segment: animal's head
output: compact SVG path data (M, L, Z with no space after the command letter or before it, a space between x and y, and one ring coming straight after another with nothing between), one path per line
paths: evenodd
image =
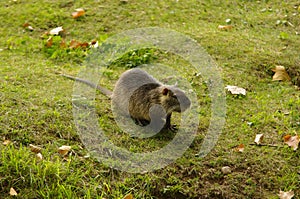
M191 103L190 99L186 96L185 92L175 86L163 86L161 89L161 102L164 107L168 113L170 113L174 111L177 112L183 112L190 107Z

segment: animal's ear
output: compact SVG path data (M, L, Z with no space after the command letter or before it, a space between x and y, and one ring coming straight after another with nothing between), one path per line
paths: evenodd
M167 95L169 93L169 89L167 88L163 88L162 93L163 95Z

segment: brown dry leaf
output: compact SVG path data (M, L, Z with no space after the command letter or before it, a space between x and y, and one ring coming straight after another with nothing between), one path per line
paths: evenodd
M75 12L72 13L72 17L75 19L84 15L85 14L85 10L81 8L75 9Z
M50 30L49 34L54 35L59 35L61 31L62 32L65 30L61 27L56 27L58 28L55 28L51 30Z
M43 157L41 153L37 153L36 156L39 160L43 160Z
M41 151L41 147L36 146L32 144L29 144L30 150L35 153L40 153Z
M32 26L27 22L23 24L23 27L28 30L33 31L34 30Z
M291 138L291 135L285 135L283 138L285 143L286 142Z
M18 195L14 188L12 187L11 186L9 194L12 196L17 196Z
M237 152L243 152L245 147L244 144L241 144L235 148Z
M86 42L81 43L81 42L74 40L73 39L70 43L69 47L72 49L77 48L81 48L79 47L84 48L90 47L88 46L90 45Z
M9 140L4 140L3 143L4 146L6 146L10 144L12 142Z
M53 43L53 38L51 35L47 40L46 45L45 43L46 47L51 47Z
M66 48L67 46L65 40L66 39L62 39L60 45L61 48Z
M254 142L258 145L260 145L263 139L264 135L265 134L257 134L255 138L255 141Z
M271 70L276 73L273 76L272 80L275 81L290 81L291 79L287 72L286 71L284 66L279 66L281 65L277 66L273 69Z
M71 146L67 146L63 145L64 146L59 147L58 152L62 155L64 156L68 154L68 153L71 149Z
M86 42L82 42L84 43L81 43L81 47L84 48L90 47L88 46L90 45Z
M75 40L71 40L69 47L72 49L74 48L78 48L81 47L81 43Z
M133 199L133 195L130 193L126 195L122 198L125 199Z
M235 86L228 85L224 88L226 89L232 94L237 95L239 94L246 95L246 90L243 88Z
M223 30L229 30L233 28L233 26L231 25L220 25L219 24L218 29Z
M295 151L297 150L299 145L300 139L298 135L293 136L289 135L287 135L283 137L284 141L284 143L288 144L288 146L290 146Z
M278 195L280 199L292 199L294 196L294 191L290 190L291 191L285 192L280 190L280 193Z
M23 24L24 29L25 28L31 25L27 22Z

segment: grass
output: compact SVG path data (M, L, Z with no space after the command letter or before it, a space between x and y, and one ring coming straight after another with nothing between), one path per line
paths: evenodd
M299 85L300 64L299 49L300 44L299 35L299 2L295 1L176 1L130 1L123 3L118 0L88 1L8 1L0 3L1 20L0 25L0 55L1 59L0 76L0 139L13 141L9 146L0 145L0 198L12 198L9 194L10 186L16 190L19 198L122 198L130 192L136 198L278 198L279 190L293 190L296 198L300 197L299 150L295 151L283 144L282 137L288 134L299 134L300 126L300 95L295 85ZM195 156L199 151L209 123L210 115L210 99L206 84L184 60L169 53L148 49L128 54L113 63L105 71L102 84L111 89L121 72L142 63L158 62L173 67L191 84L196 91L201 108L199 112L200 122L196 137L190 148L177 161L162 169L147 174L132 174L111 169L100 163L93 157L84 157L89 154L77 135L72 114L72 93L73 83L57 75L58 72L77 75L89 51L82 49L75 50L55 48L50 51L44 47L45 39L39 38L45 32L62 25L67 32L66 41L76 40L82 42L96 40L101 41L124 30L140 27L156 26L173 29L188 35L197 41L217 62L225 85L236 85L248 89L245 97L226 96L227 109L226 124L215 148L203 160ZM132 151L146 151L160 148L170 141L173 135L169 133L145 140L131 138L117 128L111 114L109 100L99 94L96 98L96 108L100 124L113 142ZM273 82L271 68L277 65L284 65L292 78L292 82ZM251 145L257 133L265 133L264 143L275 144L279 147L259 146ZM29 149L28 144L41 145L44 159L40 162ZM62 145L69 145L73 148L65 161L56 150ZM80 7L86 9L86 15L78 19L72 19L71 12ZM226 19L231 19L232 29L227 31L218 30L218 25L226 25ZM226 175L221 172L222 166L231 166L232 172ZM236 152L234 148L243 142L245 149L242 153ZM21 26L28 21L35 31L28 31Z

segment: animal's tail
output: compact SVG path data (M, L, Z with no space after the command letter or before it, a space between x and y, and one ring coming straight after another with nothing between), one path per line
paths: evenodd
M112 91L109 90L101 86L99 86L87 80L79 78L64 74L60 74L60 75L69 79L81 82L90 86L93 88L95 88L108 97L111 98L112 94Z

